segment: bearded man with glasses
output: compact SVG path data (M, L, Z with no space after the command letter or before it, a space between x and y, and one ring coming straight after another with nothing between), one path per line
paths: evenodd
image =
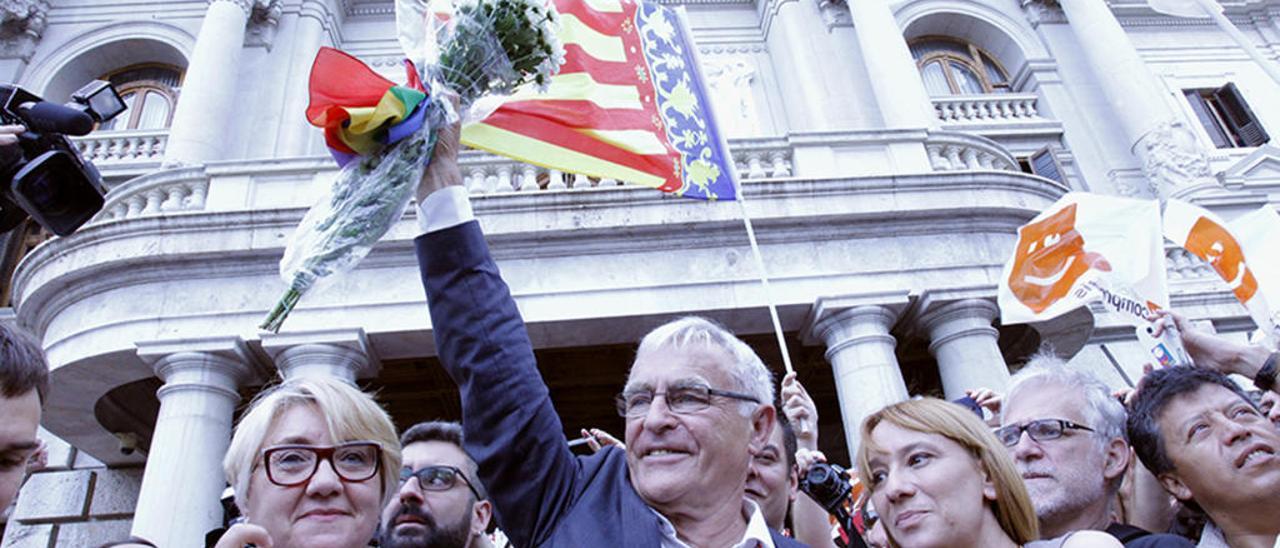
M478 481L477 464L463 451L463 431L461 425L453 422L431 421L415 425L401 435L402 459L399 490L383 510L379 547L385 548L472 548L487 545L485 534L493 509L482 484Z
M1072 369L1060 359L1050 354L1036 355L1013 379L1002 409L1000 427L994 433L1008 449L1025 483L1036 512L1043 538L1050 539L1079 530L1104 530L1128 547L1192 547L1190 541L1174 535L1153 534L1134 526L1112 522L1113 505L1128 467L1134 465L1125 435L1125 410L1106 385L1087 373Z

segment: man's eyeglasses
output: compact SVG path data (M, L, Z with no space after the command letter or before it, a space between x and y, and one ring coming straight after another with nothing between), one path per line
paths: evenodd
M459 479L465 484L478 501L483 499L476 489L461 470L455 467L443 465L429 466L414 471L408 467L402 468L400 475L400 485L402 486L410 479L416 477L422 489L428 491L446 491L454 487Z
M719 390L696 385L694 386L670 387L664 392L655 392L650 389L642 389L624 392L615 397L618 414L623 417L639 417L647 414L656 396L665 396L667 406L673 413L682 414L694 413L710 407L713 396L760 403L756 397L748 394Z
M356 441L333 446L281 445L268 448L263 451L263 459L269 481L279 486L290 487L305 483L311 479L318 469L321 461L328 460L336 474L343 480L349 482L363 482L378 474L381 464L381 449L379 443L368 441Z
M1057 439L1063 436L1066 430L1071 429L1094 432L1094 429L1068 421L1060 419L1042 419L1020 424L1011 425L997 429L993 432L1005 447L1015 447L1021 438L1022 433L1024 430L1033 441L1042 442Z

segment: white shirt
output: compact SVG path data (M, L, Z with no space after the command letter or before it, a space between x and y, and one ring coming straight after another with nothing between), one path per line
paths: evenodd
M417 205L417 220L421 234L447 229L470 221L475 218L469 199L469 195L465 187L459 185L446 187L435 191L430 194Z
M744 499L742 514L748 521L747 528L741 540L730 548L774 548L772 538L762 513L756 503L748 499ZM654 510L660 524L661 548L691 548L678 538L674 527L669 520Z

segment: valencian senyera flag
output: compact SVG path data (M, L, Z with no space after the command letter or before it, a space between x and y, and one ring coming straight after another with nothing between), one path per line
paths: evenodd
M544 167L646 185L689 198L724 200L736 198L732 158L714 122L706 86L696 60L695 46L678 13L659 5L628 0L553 0L561 18L560 38L565 47L565 63L544 92L531 87L518 91L486 118L463 127L463 144Z

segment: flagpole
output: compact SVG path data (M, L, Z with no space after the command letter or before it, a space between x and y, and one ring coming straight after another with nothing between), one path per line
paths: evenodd
M735 192L734 200L738 202L743 222L756 265L786 373L794 373L794 370L775 301L773 297L763 257L755 233L751 218L747 210L745 197L727 141L716 118L712 104L706 104L705 110L719 140L721 149L728 157L729 176ZM693 36L684 6L674 7L682 32L689 38L690 56L695 60L693 70L705 85L706 79L702 71L702 63L699 52L693 40ZM811 431L807 421L801 420L793 425L797 433L807 433Z
M1280 70L1272 60L1268 59L1253 45L1252 41L1237 28L1228 18L1216 0L1196 0L1202 8L1215 22L1221 29L1234 39L1237 43L1276 83L1280 85Z

